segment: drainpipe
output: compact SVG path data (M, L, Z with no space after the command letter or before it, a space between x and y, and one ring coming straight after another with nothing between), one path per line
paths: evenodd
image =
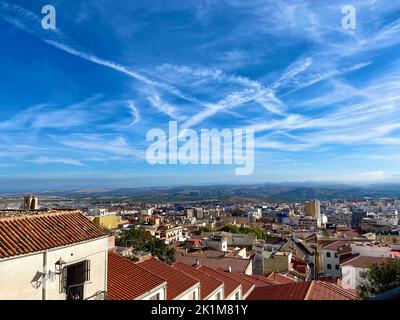
M107 245L105 253L105 262L104 279L104 300L106 300L107 296L108 286L107 288L108 271L108 245Z
M47 281L48 277L47 276L48 271L47 264L47 255L48 251L46 249L43 254L43 275L42 280L43 278L42 287L42 300L46 300L47 298L47 291L46 293Z

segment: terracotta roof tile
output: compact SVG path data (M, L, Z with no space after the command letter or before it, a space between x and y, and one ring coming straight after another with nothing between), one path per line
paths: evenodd
M354 292L342 288L337 285L331 283L320 281L312 281L312 284L308 293L306 300L357 300L358 296Z
M241 283L225 275L221 272L212 269L202 265L198 269L203 272L223 282L224 284L224 295L225 299L231 295L237 288L241 286Z
M304 300L305 298L311 282L301 282L297 283L285 284L280 285L263 287L259 287L255 288L251 294L247 298L247 300Z
M26 254L72 244L106 236L101 230L78 211L54 211L56 212L33 214L20 214L9 217L0 217L0 258L4 258L22 254Z
M266 277L258 275L249 275L241 273L235 272L231 272L251 282L256 286L254 287L264 286L268 286L280 284L279 282L272 280L266 278Z
M167 280L168 287L167 288L167 299L172 300L176 298L183 293L188 290L192 287L199 283L196 279L181 271L155 258L150 259L138 262L137 263L139 266L153 273L162 278Z
M243 277L241 277L235 273L227 271L222 270L224 269L217 268L216 271L218 271L234 280L238 281L242 286L242 296L245 297L254 289L255 285L253 282Z
M180 254L176 254L176 260L184 263L188 265L196 265L196 259L199 259L199 264L206 266L213 269L217 268L221 268L227 271L231 266L231 270L234 271L245 273L245 271L248 267L252 260L246 259L226 257L199 257L191 256Z
M297 281L291 278L280 274L276 272L272 272L270 273L265 275L266 278L270 280L276 281L277 283L282 284L297 283Z
M113 252L108 252L107 295L107 299L112 300L134 300L156 288L162 286L163 284L167 285L166 280L161 278L137 265L128 259Z
M258 287L254 289L247 298L246 300L354 300L358 299L357 295L334 284L318 281L308 281L304 282L300 282L266 287Z
M342 265L347 262L347 261L352 260L356 257L360 255L358 253L354 254L350 253L349 254L341 255L339 257L339 264Z
M331 250L337 250L342 247L348 244L349 244L349 242L338 240L323 246L322 248L324 249Z
M359 268L367 268L371 266L372 265L376 264L380 265L386 263L384 262L390 261L390 258L374 257L357 255L351 259L346 260L345 262L341 263L341 266L346 266L350 265Z
M207 274L200 270L190 266L178 261L173 264L173 267L178 269L195 278L200 282L201 290L201 300L207 299L206 298L220 287L223 286L223 282Z

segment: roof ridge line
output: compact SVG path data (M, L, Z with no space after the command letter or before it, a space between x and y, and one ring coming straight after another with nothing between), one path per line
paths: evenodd
M356 256L355 256L352 258L344 262L343 265L344 265L354 260L355 259L359 258L361 255L360 253L357 253Z
M77 209L78 210L62 210L48 211L44 211L40 213L30 213L26 212L24 215L21 211L21 214L17 214L8 216L4 216L0 215L0 220L7 221L11 220L28 219L32 219L36 218L54 216L58 215L75 214L79 213L80 214L84 216L81 210Z
M149 273L162 280L166 281L168 280L164 278L147 269L143 268L145 267L140 266L140 264L135 262L124 256L123 256L116 252L110 251L108 252L116 255L125 259L129 262L133 264L143 270Z
M304 298L304 300L309 300L309 296L311 295L312 286L313 287L315 283L314 281L309 281L311 282L309 286L308 287L306 294Z
M327 288L331 290L335 290L338 293L344 296L349 297L354 297L354 294L346 289L336 284L323 281L318 281L318 282ZM356 294L355 296L357 296Z
M239 282L235 277L233 277L230 275L228 275L233 273L228 271L223 270L219 270L222 268L217 268L214 270L220 272L220 273L225 275L231 279L236 281ZM241 277L242 280L251 284L252 285L253 285L255 284L250 281ZM238 276L237 274L236 276Z
M170 266L176 270L183 273L191 278L195 281L199 283L200 283L200 280L191 275L184 271L178 268L173 266L174 265L168 265Z
M210 275L203 271L191 266L184 263L180 261L177 261L173 264L178 263L185 266L185 267L192 268L195 272L199 272L200 273L205 277L212 279L214 281L221 282L222 285L224 283L220 280ZM180 269L172 265L175 268L180 270ZM186 273L185 271L181 270L182 271Z

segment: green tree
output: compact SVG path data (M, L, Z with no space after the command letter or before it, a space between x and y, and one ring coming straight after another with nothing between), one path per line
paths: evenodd
M250 234L256 237L258 238L256 239L265 239L267 235L265 231L263 229L256 227L239 227L235 225L225 225L219 230L222 231L233 233L243 233Z
M206 227L198 227L200 228L192 233L196 235L201 235L202 232L211 232L210 228Z
M257 227L249 227L247 228L241 227L239 231L243 233L247 233L252 235L256 237L258 238L256 239L265 239L267 235L266 236L266 232L262 229Z
M223 226L220 230L221 231L233 233L239 233L239 227L235 225L227 225Z
M358 288L360 291L360 297L363 299L368 299L400 286L400 259L392 259L382 264L374 264L370 266L368 270L361 275L362 279L362 282Z
M165 244L163 240L155 238L148 232L141 228L134 227L127 232L117 243L122 246L128 245L132 245L136 250L140 251L144 251L151 252L152 256L156 257L165 262L169 263L173 263L175 260L175 249L170 247Z

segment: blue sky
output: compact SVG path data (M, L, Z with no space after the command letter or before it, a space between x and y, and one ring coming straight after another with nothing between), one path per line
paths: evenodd
M0 1L0 179L4 185L20 185L29 180L47 186L150 186L174 184L233 183L300 181L380 182L398 181L400 153L400 2L387 0L341 1L294 0L282 1L171 0L121 1L90 0L86 1ZM255 130L255 170L251 176L235 176L234 165L149 165L144 158L147 131L153 128L166 129L170 120L177 120L179 125L197 130L201 128L251 128ZM41 29L41 7L47 4L54 5L57 11L57 30ZM341 9L346 3L356 7L357 23L355 30L343 30Z

